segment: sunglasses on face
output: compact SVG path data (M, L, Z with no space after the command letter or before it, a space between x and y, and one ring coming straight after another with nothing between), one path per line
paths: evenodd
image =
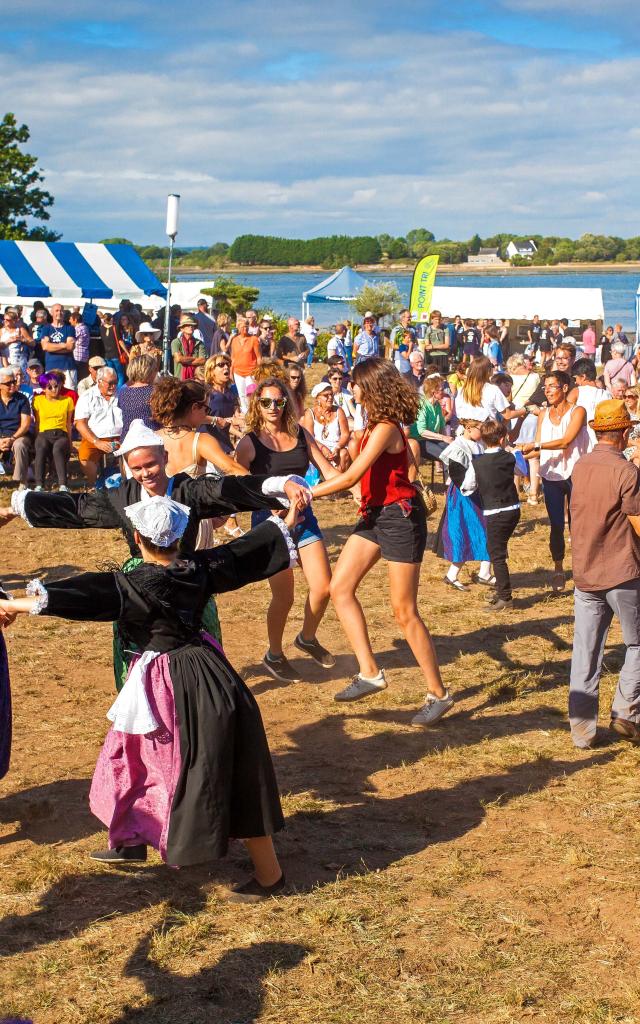
M632 393L628 393L624 395L625 399L635 400L637 401L639 396L636 394Z
M285 397L279 399L262 397L258 400L260 405L264 410L271 408L282 410L286 406L287 400Z
M230 370L230 367L225 363L216 363L218 364L214 364L214 368L221 369Z

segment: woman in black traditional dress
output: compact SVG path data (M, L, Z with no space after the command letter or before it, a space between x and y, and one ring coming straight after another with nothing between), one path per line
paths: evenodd
M244 840L254 865L255 877L233 890L231 898L238 902L253 902L281 892L285 881L270 837L284 825L273 767L258 707L252 695L213 639L200 632L201 612L211 593L230 591L281 572L295 560L295 549L287 528L295 524L297 513L293 504L285 520L274 517L234 542L181 559L177 557L179 541L188 525L191 510L167 497L157 496L125 508L144 562L126 574L120 571L83 574L50 584L31 581L27 597L0 601L0 617L24 612L57 616L75 621L117 621L121 630L143 653L132 663L126 683L108 714L113 723L96 766L90 797L91 810L109 827L109 850L94 854L95 859L110 862L146 860L146 844L156 847L169 865L192 865L224 856L230 836Z

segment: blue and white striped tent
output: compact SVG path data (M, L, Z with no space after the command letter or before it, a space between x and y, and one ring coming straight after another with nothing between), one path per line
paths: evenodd
M17 298L52 300L79 303L83 300L105 301L126 299L143 304L146 297L155 296L161 299L166 297L166 288L149 269L131 246L119 244L17 241L0 241L0 301L7 302Z

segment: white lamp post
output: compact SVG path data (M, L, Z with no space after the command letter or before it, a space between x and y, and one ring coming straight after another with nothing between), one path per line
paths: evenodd
M173 250L176 236L178 232L180 194L169 194L167 201L166 232L170 240L167 288L163 342L163 370L165 374L170 374L171 368L170 315L170 299L172 264Z

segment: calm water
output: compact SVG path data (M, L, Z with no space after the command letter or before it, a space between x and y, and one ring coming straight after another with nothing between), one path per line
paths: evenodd
M638 272L591 272L512 274L439 275L436 284L442 285L490 288L495 287L597 287L602 288L606 323L621 322L627 330L635 330L635 298L639 282ZM242 283L260 288L258 306L271 308L280 314L300 314L302 293L325 279L330 273L325 271L317 273L236 273L227 275ZM325 303L311 307L320 325L331 324L350 314L348 307L339 303ZM369 280L392 281L396 283L404 299L408 302L412 274L367 274ZM185 275L178 276L182 280L188 279L199 280L210 279L210 275Z

